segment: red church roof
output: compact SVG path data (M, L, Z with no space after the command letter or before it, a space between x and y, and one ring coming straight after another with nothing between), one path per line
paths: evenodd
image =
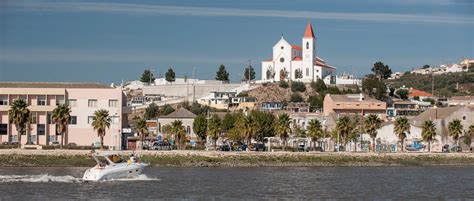
M309 21L308 22L304 35L304 38L315 38L312 27Z
M301 57L297 56L296 55L293 59L293 61L300 61L303 59Z
M292 47L292 49L299 50L301 51L302 49L300 46L296 45L291 45Z

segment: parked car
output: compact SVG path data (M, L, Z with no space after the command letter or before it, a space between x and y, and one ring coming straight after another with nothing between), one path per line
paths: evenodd
M57 141L52 142L53 145L57 145L61 144Z
M442 147L442 152L446 152L444 153L451 152L462 152L462 150L461 146L456 145L452 145L446 144Z
M308 152L309 151L309 147L305 146L304 144L300 144L298 147L298 151L301 152Z
M169 142L165 141L156 141L148 148L151 150L171 150L171 144Z
M224 145L220 145L218 149L220 151L231 151L231 149L229 145L225 144Z
M257 143L259 144L252 144L251 149L249 150L254 151L265 151L265 145L263 144Z

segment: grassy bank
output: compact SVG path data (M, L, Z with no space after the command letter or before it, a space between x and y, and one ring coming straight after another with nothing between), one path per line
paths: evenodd
M444 165L463 165L474 166L474 157L467 155L384 155L362 154L353 155L329 154L225 154L221 155L197 154L143 154L142 160L151 164L151 166L168 166L191 167L243 167L298 166L398 166L421 166ZM2 154L0 157L0 166L7 167L90 167L96 164L87 154L41 155L15 154L8 155Z

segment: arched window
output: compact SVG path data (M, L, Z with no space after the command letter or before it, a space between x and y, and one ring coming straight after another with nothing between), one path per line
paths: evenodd
M309 76L309 68L306 68L306 76Z
M309 42L307 42L306 45L306 49L309 49Z

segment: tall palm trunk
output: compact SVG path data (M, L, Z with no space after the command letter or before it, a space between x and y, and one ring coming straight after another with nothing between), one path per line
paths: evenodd
M104 143L103 140L104 142L104 137L101 133L100 138L100 146L102 151L104 149L104 145L103 147Z
M374 150L372 150L375 154L376 147L375 142L375 138L372 138L372 149Z
M431 140L427 141L429 142L429 147L428 145L429 153L431 153Z
M217 139L213 139L214 143L214 150L217 151Z

